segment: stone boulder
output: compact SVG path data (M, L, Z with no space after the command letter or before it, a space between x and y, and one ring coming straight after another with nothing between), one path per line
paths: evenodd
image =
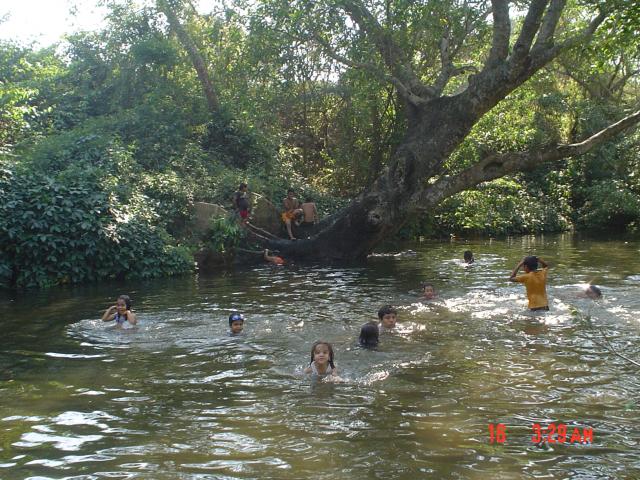
M252 224L273 234L278 235L281 233L282 225L280 214L280 210L273 205L268 199L258 194L252 193L251 196L251 215L250 220Z
M226 209L219 205L203 202L194 202L194 233L201 236L205 234L209 228L210 220L214 218L227 216L229 213Z

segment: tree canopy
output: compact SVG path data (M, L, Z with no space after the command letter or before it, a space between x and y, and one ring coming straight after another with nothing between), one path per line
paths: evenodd
M325 218L311 239L292 243L280 239L267 242L291 255L344 258L363 257L390 237L458 232L500 234L580 229L637 231L640 224L638 135L628 128L637 123L640 5L637 0L424 1L360 0L228 2L206 12L196 11L190 1L166 0L143 4L113 0L105 29L68 36L60 45L43 49L7 42L0 43L0 163L3 172L0 239L6 247L0 256L2 282L14 285L39 285L120 275L150 275L189 270L188 251L198 247L190 228L191 206L199 200L226 204L240 181L248 181L251 189L279 203L289 186L315 197ZM73 275L74 260L58 271L55 265L74 248L51 217L56 207L76 209L79 216L96 213L96 246L109 228L133 232L143 242L157 236L161 249L145 253L167 269L124 265L111 269L95 268L85 275ZM38 191L95 191L94 201L59 205L53 196ZM42 246L51 247L50 266L26 264ZM15 218L16 202L28 203L35 219ZM117 255L119 238L116 234L113 246L98 247Z

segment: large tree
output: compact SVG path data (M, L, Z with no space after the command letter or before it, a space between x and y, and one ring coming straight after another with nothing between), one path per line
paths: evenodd
M405 105L407 129L403 139L384 170L370 187L356 197L347 208L323 221L319 232L309 239L292 242L274 239L268 242L270 247L280 249L285 255L342 259L363 258L385 239L392 235L416 212L430 210L453 194L511 173L532 169L544 163L582 154L640 121L640 112L633 113L590 137L569 145L550 144L533 151L505 153L488 152L476 163L462 170L449 171L447 160L484 115L543 68L567 52L588 45L599 28L615 28L609 23L613 18L618 22L636 18L640 8L636 1L617 1L579 4L565 0L534 0L513 3L508 0L403 2L350 0L283 2L276 1L269 3L288 13L282 17L294 19L296 32L322 48L326 54L352 68L364 69L391 83ZM484 34L490 37L483 55L469 63L469 45L482 43ZM361 52L369 47L376 54L368 57Z

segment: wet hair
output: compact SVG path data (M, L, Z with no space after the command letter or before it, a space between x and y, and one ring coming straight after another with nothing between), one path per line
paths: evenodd
M231 326L233 322L238 321L242 321L244 324L244 316L236 311L229 316L229 326Z
M538 266L538 258L535 256L528 256L524 258L523 262L524 266L528 267L530 269L529 270L533 271L537 270Z
M474 257L472 251L470 250L466 250L463 255L465 262L470 263L471 263L474 261Z
M594 285L589 285L586 290L585 293L589 296L593 298L600 298L602 295L601 289L598 287ZM589 295L589 292L592 292L592 295Z
M393 306L389 305L385 305L379 309L378 314L379 319L382 320L383 316L389 314L397 314L397 311Z
M433 284L429 282L422 282L421 285L422 290L424 291L427 287L431 287L434 291L435 293L435 288Z
M290 187L287 191L287 194L291 193L295 193L295 190L291 188Z
M305 202L309 203L313 202L313 198L311 196L307 195L306 197L305 195Z
M334 360L334 354L333 349L331 344L325 341L317 341L312 345L311 354L311 358L309 364L310 365L313 363L314 359L315 350L317 346L321 345L325 345L328 347L329 353L329 360L328 362L332 369L335 369Z
M373 322L369 322L364 325L361 328L359 339L359 344L363 347L374 347L378 345L379 341L379 329L377 324Z
M121 295L116 299L119 300L123 300L125 304L127 310L131 310L131 307L132 303L130 297L127 295Z
M240 183L239 188L237 189L242 190L244 188L246 188L248 186L247 183Z

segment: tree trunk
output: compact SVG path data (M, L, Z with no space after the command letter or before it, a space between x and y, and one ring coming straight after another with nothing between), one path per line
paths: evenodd
M532 152L515 152L489 156L456 175L440 177L425 186L425 181L465 138L473 123L473 115L468 111L464 114L451 108L446 101L430 112L420 112L420 122L415 122L394 156L392 163L370 189L360 195L344 210L321 222L319 233L310 238L293 241L276 239L265 242L271 249L277 249L285 256L303 259L325 259L341 261L362 261L378 245L396 233L413 213L434 208L445 198L483 182L492 180L514 172L530 170L542 164L585 153L623 131L638 124L640 120L640 110L596 133L584 141L568 145L554 145Z
M180 22L177 15L170 4L165 0L157 0L158 9L167 17L170 27L175 33L188 54L196 71L199 80L205 97L207 101L207 105L210 113L216 113L220 108L220 103L204 59L193 40Z
M464 139L475 121L471 114L460 115L455 108L455 104L445 97L433 101L430 106L413 112L414 121L389 165L368 190L357 197L346 209L322 222L320 232L310 239L302 239L292 242L281 240L269 242L270 248L278 249L285 255L293 257L316 258L339 260L362 260L378 245L395 234L415 211L413 200L424 188L424 179L430 177L433 170L438 168Z

